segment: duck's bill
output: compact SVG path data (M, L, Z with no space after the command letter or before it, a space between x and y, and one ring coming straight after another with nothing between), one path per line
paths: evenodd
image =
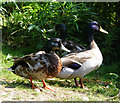
M60 49L61 49L67 52L72 52L66 48L62 43Z
M9 68L6 70L10 71L14 71L16 70L12 70L12 68Z
M102 32L108 34L108 32L101 28L103 27L100 27L100 28L100 32Z
M47 30L47 32L51 32L55 31L55 26L54 28Z

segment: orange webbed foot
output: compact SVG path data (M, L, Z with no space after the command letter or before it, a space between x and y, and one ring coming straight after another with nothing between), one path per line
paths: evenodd
M50 90L51 91L55 92L56 91L46 86L46 84L44 80L42 80L43 84L43 88L46 89Z

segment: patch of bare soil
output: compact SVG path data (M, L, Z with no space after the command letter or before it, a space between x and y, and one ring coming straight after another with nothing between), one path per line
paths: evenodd
M22 101L47 101L52 100L57 101L55 100L59 101L58 100L62 101L65 100L63 101L70 100L74 100L78 99L77 100L82 97L85 96L85 95L79 92L70 91L69 89L69 91L64 89L61 87L50 87L56 91L54 92L52 92L48 90L45 90L42 88L43 91L39 91L38 89L36 90L20 89L7 87L3 85L2 85L4 81L1 81L0 84L0 100L3 101L19 101L17 100Z
M64 87L55 87L51 86L49 87L55 90L55 92L54 92L41 88L39 88L43 90L41 92L39 89L33 90L29 88L22 88L24 89L13 87L14 88L7 86L4 85L7 83L7 82L3 80L0 80L0 101L102 101L100 100L104 101L110 99L110 98L103 97L102 95L94 95L91 93L86 93L87 91L82 92L78 92L67 89Z

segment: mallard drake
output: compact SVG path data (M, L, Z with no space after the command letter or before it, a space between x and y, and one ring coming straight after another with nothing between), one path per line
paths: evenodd
M50 89L48 90L55 91L47 87L44 81L44 79L53 77L57 76L60 72L62 68L62 64L61 60L57 54L55 52L56 49L61 49L69 52L69 50L65 48L61 42L61 39L57 38L50 38L52 39L48 40L45 51L40 51L36 53L32 53L19 58L14 58L14 63L12 67L8 68L8 70L13 72L14 74L18 75L27 79L30 79L32 86L33 89L38 88L34 86L32 82L32 79L38 80L42 80L43 84L43 87L46 89Z
M63 45L68 49L70 50L71 52L67 52L60 51L56 53L59 54L60 57L64 57L63 56L72 52L83 52L81 51L86 51L87 49L85 46L81 45L80 44L75 42L71 40L65 40L68 34L67 31L67 26L66 28L65 24L57 24L57 26L56 24L54 28L48 30L48 32L55 31L60 34L57 36L60 37L62 40ZM79 84L76 79L75 77L74 79L76 86L79 86ZM77 64L76 65L77 67Z
M102 29L102 28L98 23L94 21L95 22L91 22L88 26L87 28L88 34L87 32L89 44L89 50L88 50L81 52L69 53L71 54L66 55L63 57L61 59L63 66L61 72L56 76L59 78L68 79L77 78L81 78L80 81L82 89L84 87L82 82L82 78L86 75L92 71L97 69L98 68L99 68L102 63L103 59L102 55L97 45L94 40L94 34L97 30L98 31L108 34L108 32Z

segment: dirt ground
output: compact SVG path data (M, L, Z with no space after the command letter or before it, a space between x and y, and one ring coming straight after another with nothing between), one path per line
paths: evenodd
M84 94L78 92L70 91L66 91L64 90L60 87L53 87L51 88L55 89L55 93L50 91L44 92L46 91L42 91L42 92L37 89L33 92L29 92L25 90L19 90L15 88L7 88L1 85L0 86L0 100L3 101L12 101L16 100L25 101L41 101L56 100L61 100L59 101L64 100L75 100L76 96L79 98L80 96L80 98L84 96Z
M43 91L38 90L40 89L33 90L30 88L19 88L7 86L4 84L8 83L4 80L0 80L0 102L1 103L1 101L104 101L109 100L109 97L105 97L105 96L99 94L98 96L96 92L95 96L93 93L89 92L88 88L86 88L87 90L84 89L82 92L78 92L68 88L63 87L59 87L51 86L49 87L55 90L55 92L54 92L47 90L46 90L41 87L41 89Z

